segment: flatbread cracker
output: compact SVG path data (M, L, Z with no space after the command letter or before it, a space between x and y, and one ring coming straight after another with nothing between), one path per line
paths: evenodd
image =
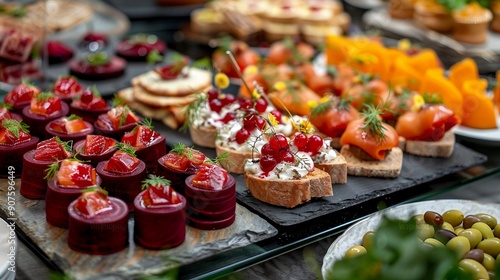
M135 100L140 102L151 107L158 108L163 108L172 106L177 105L183 105L191 103L196 100L197 94L194 93L186 96L160 96L152 94L147 91L138 85L133 88L133 96Z
M195 68L189 68L188 75L184 78L169 80L162 79L160 75L154 71L150 71L140 75L132 79L132 85L136 86L140 86L152 95L165 96L183 96L190 95L211 86L212 82L212 72Z

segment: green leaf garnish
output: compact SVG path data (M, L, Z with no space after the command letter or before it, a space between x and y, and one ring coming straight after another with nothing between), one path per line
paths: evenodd
M187 131L189 127L192 123L191 124L191 120L196 119L198 115L200 110L199 109L203 103L208 101L207 100L208 98L206 94L202 92L201 92L197 94L196 100L188 105L184 110L186 117L185 121L182 126L181 125L180 131Z
M108 191L99 186L94 186L96 187L92 187L86 188L81 190L81 193L96 192L101 192L107 196L108 195Z
M213 164L221 165L221 163L226 162L228 162L228 159L230 155L228 152L226 152L219 155L214 159L209 159L207 158L206 162Z
M133 35L128 38L128 41L135 44L141 43L154 44L158 41L158 37L156 35L144 33L138 33Z
M117 107L126 105L126 103L124 99L117 94L116 93L113 97L112 103L113 107Z
M2 124L2 128L3 127L10 132L18 139L20 135L20 131L27 133L29 133L29 129L28 131L29 126L22 121L18 121L13 119L4 119L1 124Z
M161 176L157 176L153 174L149 174L148 176L143 182L141 186L142 190L144 190L148 188L150 186L154 187L165 186L170 186L170 181Z
M96 85L91 85L89 88L91 92L92 92L95 97L100 97L102 96L100 92L97 88Z
M57 142L67 151L71 153L73 149L72 146L73 145L73 141L72 140L68 141L63 141L57 136L55 137Z
M158 50L153 50L147 54L146 59L148 64L155 64L163 61L164 57Z
M96 53L92 53L88 54L86 58L85 57L86 62L92 66L101 66L109 64L110 59L107 53L103 52L94 52Z
M362 129L368 132L373 136L383 142L385 136L385 132L386 128L383 126L383 122L379 116L381 112L381 108L378 106L376 107L372 104L365 104L365 109L363 113L364 121L363 126L362 124Z
M130 109L126 104L124 107L123 105L123 109L121 115L120 114L119 127L120 127L125 123L129 113L130 113L131 110Z
M441 95L439 94L437 94L423 93L422 96L426 104L443 104L443 100Z
M134 157L136 157L136 151L131 145L127 143L118 142L115 144L115 148L116 146L117 150L122 151Z
M45 174L44 179L50 180L56 178L57 173L59 169L59 161L58 161L48 165L50 166L46 169L45 170L46 176Z
M66 118L69 120L81 120L82 118L80 116L73 114L72 114Z
M139 123L139 125L144 126L150 129L154 129L154 127L152 123L152 119L150 118L143 118Z
M170 151L178 155L184 155L187 151L188 147L185 144L181 143L176 143L173 145L173 149Z
M3 103L5 102L0 102L0 108L4 108L8 110L12 110L12 108L13 108L11 104Z
M199 59L193 62L191 65L192 68L196 68L206 70L210 70L212 67L212 63L210 58L209 57L206 57Z
M37 103L45 102L49 99L54 97L56 96L52 93L48 92L42 92L36 96L36 99Z

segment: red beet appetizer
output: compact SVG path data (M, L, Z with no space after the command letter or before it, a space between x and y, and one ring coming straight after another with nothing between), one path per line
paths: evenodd
M156 51L163 55L166 49L166 45L164 41L160 40L157 36L149 34L144 34L140 33L132 36L120 42L115 53L119 56L131 61L145 61L149 53L153 51Z
M121 141L133 147L138 158L145 162L147 174L156 174L158 166L158 159L166 153L166 140L164 136L154 130L150 119L146 119L138 125L131 131L124 134Z
M183 243L185 239L186 227L185 221L186 215L185 211L186 203L186 199L181 195L176 193L170 185L170 182L162 177L158 177L150 174L143 184L144 190L135 198L134 203L135 210L134 215L135 222L134 227L134 239L137 244L149 249L155 249L172 248L178 246Z
M186 209L187 215L187 224L193 227L204 230L219 229L225 228L233 223L235 218L236 200L235 201L236 188L235 178L228 174L226 170L214 163L206 162L201 166L195 175L190 176L186 179L185 194L187 201L187 205ZM200 203L203 201L207 203Z
M70 105L70 114L74 114L80 116L85 121L89 122L93 124L97 120L99 115L104 114L111 109L105 100L104 100L95 86L93 86L84 90L82 94L78 97L74 99Z
M1 122L6 119L13 119L19 121L23 120L22 119L21 116L15 113L12 113L10 110L11 106L7 104L1 103L0 104L0 122Z
M98 120L94 123L94 127L99 134L115 139L120 141L125 133L133 129L138 123L141 119L127 106L117 106L106 113L99 115Z
M45 198L45 202L46 219L49 224L63 228L67 228L69 216L67 211L69 204L78 198L81 194L81 190L83 189L101 184L101 180L92 166L74 159L67 159L51 164L47 172L48 182L48 186Z
M21 113L23 108L30 105L31 101L33 97L40 93L40 89L34 86L28 84L22 83L13 88L4 98L4 103L10 105L14 112Z
M135 152L132 147L127 147L123 144L119 144L119 150L115 152L110 159L99 163L96 168L98 174L102 180L102 187L108 191L111 195L119 198L126 202L130 209L133 210L133 202L135 198L141 191L141 186L142 182L146 177L146 164L141 160L135 157Z
M75 115L70 115L69 117L65 117L59 118L48 123L45 128L46 134L48 138L51 137L58 136L61 140L66 141L72 140L74 142L79 141L85 139L87 135L93 133L94 129L92 124L84 121L79 117Z
M74 54L73 50L71 48L60 41L49 41L46 46L47 50L48 60L49 64L57 64L65 62L72 58Z
M93 255L105 255L115 253L128 247L128 214L129 210L125 202L117 198L112 197L108 197L107 192L100 188L84 189L80 197L69 205L67 209L69 216L68 239L68 244L71 249L80 252Z
M60 160L66 159L72 156L70 144L62 141L56 137L52 138L38 143L35 150L28 151L23 156L23 171L21 175L20 193L26 198L35 199L41 199L45 198L47 186L47 170L51 164Z
M39 139L30 135L25 124L19 121L12 119L5 119L1 121L0 134L0 177L4 178L9 175L9 166L13 166L16 173L14 174L18 177L21 175L23 164L22 158L25 152L35 149L37 142L38 144Z
M106 46L108 42L107 35L102 33L90 32L89 32L84 35L80 44L83 48L94 50L98 50L102 49ZM95 44L95 46L90 46L91 43Z
M87 135L85 140L81 140L75 143L73 146L77 158L84 161L90 161L90 165L97 166L98 162L109 160L116 151L117 150L115 146L117 141L111 138L99 135Z
M184 196L185 179L189 176L195 174L200 166L202 165L206 158L204 154L181 143L174 144L174 148L167 154L158 159L158 167L157 174L164 177L170 181L173 189Z
M41 138L45 140L45 126L51 121L56 119L67 115L69 111L69 108L67 104L61 101L58 97L51 93L41 93L36 96L32 98L29 106L24 107L22 111L22 117L25 123L29 125L32 134Z
M86 58L82 59L75 59L70 62L70 74L75 76L81 79L88 80L103 80L115 78L121 76L125 73L126 63L124 59L117 57L108 57L107 53L101 52L89 54Z
M52 88L52 92L63 101L69 104L71 103L73 99L80 95L83 91L83 87L79 83L75 77L69 76L61 77L54 83Z

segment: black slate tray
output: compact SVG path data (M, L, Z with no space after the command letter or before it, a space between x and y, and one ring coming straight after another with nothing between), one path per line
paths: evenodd
M300 225L314 219L325 217L343 209L359 206L363 203L376 198L388 195L423 184L430 181L483 163L487 160L487 156L474 151L456 142L453 155L449 158L434 158L422 157L404 154L403 165L400 176L394 179L376 178L349 176L347 184L333 186L334 196L314 199L309 202L291 209L268 204L254 198L250 193L245 183L243 175L234 175L237 183L236 189L238 202L247 208L265 218L273 225L284 228ZM192 143L189 133L176 131L166 128L160 124L154 126L163 134L166 135L167 143L170 147L175 143L181 142L189 146L194 146L211 158L215 157L215 150L206 148L198 147Z

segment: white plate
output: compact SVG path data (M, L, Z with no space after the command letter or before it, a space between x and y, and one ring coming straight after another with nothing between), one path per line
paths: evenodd
M13 246L17 246L17 239L13 239L16 241L14 243L10 244L9 245L9 240L10 228L7 223L7 222L2 219L0 219L0 276L4 277L7 275L9 264L9 257L8 255L10 251L10 247Z
M403 219L407 219L416 214L422 214L428 211L434 211L439 213L443 213L448 210L455 209L462 211L464 215L482 213L487 213L499 219L500 217L500 204L487 203L483 203L475 201L450 199L448 200L438 200L428 201L406 204L386 209L375 214L355 224L349 228L338 238L332 243L324 257L323 261L322 272L323 278L326 279L336 260L343 258L344 254L351 246L361 244L363 235L368 231L373 231L377 229L383 215L386 214L390 217Z
M456 126L453 131L456 135L464 137L472 141L488 144L495 145L500 145L500 127L493 129L476 129L463 126ZM497 119L497 124L500 124L500 115Z

